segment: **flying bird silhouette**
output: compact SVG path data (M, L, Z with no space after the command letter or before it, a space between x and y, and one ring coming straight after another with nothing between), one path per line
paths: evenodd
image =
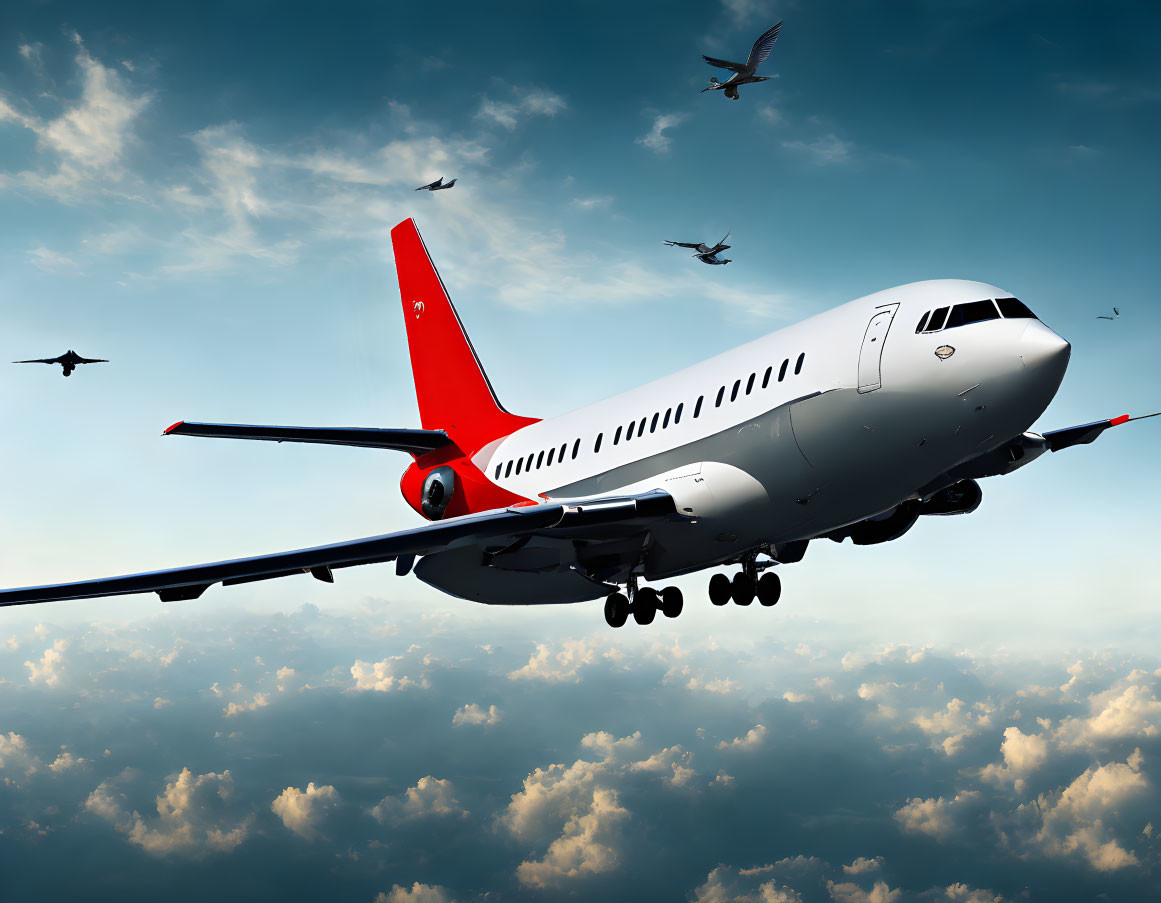
M782 25L781 21L756 39L745 63L732 62L703 55L703 59L711 66L729 70L734 73L724 82L719 82L716 77L711 77L709 86L703 89L701 93L714 90L724 90L726 97L735 100L739 99L738 89L741 85L754 83L770 79L755 74L759 65L767 59L778 36Z
M715 255L732 247L724 243L731 233L727 232L724 238L711 247L703 242L697 243L690 243L666 240L663 242L668 246L675 246L694 249L696 253L692 255L704 263L712 265L723 265L732 261L728 259L720 259Z
M1113 308L1114 316L1100 315L1095 318L1100 319L1114 320L1119 318L1119 309L1115 307Z
M440 178L433 182L415 189L417 191L423 190L434 191L446 189L453 187L458 179L453 179L444 185L442 175Z
M36 359L15 361L11 363L30 363L61 364L63 372L63 376L68 377L73 371L77 365L109 361L105 359L90 359L82 357L70 349L64 354L51 359Z

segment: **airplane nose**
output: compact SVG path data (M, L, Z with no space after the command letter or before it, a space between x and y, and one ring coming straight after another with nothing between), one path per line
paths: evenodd
M1034 374L1039 380L1051 384L1054 391L1062 380L1070 358L1071 345L1065 340L1039 321L1032 321L1027 326L1019 341L1019 353L1029 374Z

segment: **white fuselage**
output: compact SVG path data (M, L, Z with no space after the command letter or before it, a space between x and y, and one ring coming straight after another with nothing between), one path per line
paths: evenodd
M996 286L961 280L937 280L910 284L869 295L770 334L674 374L568 414L532 424L481 449L472 460L497 485L528 499L566 499L665 489L692 520L655 531L644 569L650 579L682 573L733 559L746 551L809 538L885 513L907 498L919 498L955 466L985 453L1026 430L1053 398L1067 366L1069 345L1035 318L996 318L932 332L916 332L924 314L961 303L1012 297Z

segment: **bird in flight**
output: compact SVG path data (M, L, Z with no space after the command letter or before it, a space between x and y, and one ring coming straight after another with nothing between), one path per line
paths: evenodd
M443 176L433 182L415 189L417 191L423 190L434 191L446 189L453 187L458 179L453 179L445 184L443 182Z
M755 74L759 65L767 59L778 36L782 25L781 21L756 39L745 63L732 62L703 55L703 59L711 66L729 70L734 73L724 82L719 82L716 77L711 77L709 86L703 89L701 93L714 90L724 90L726 97L735 100L739 99L738 89L741 85L754 83L770 79Z
M1095 318L1099 319L1115 320L1119 318L1119 309L1115 307L1113 309L1113 316L1101 315Z
M732 247L724 243L731 232L727 232L723 239L712 246L702 243L690 243L667 240L663 242L668 246L675 246L694 249L696 253L692 255L704 263L711 265L723 265L729 263L731 259L720 259L716 255Z
M11 363L30 363L61 364L63 371L63 376L68 377L78 364L87 364L101 362L109 362L105 359L90 359L82 357L70 349L66 353L52 359L38 359L15 361Z

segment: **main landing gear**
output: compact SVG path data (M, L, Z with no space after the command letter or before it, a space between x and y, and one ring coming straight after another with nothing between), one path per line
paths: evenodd
M743 563L743 568L732 579L721 573L714 574L710 579L708 591L711 602L716 606L724 606L732 599L737 605L748 606L757 598L760 604L767 607L775 605L779 600L781 593L781 582L777 574L770 572L759 575L759 571L771 566L771 564L758 565L755 558L747 558Z
M635 578L627 587L628 595L617 591L606 598L604 612L606 621L610 627L618 628L624 625L631 614L635 622L640 625L648 625L653 621L658 611L668 618L676 618L681 614L683 607L683 595L678 587L666 587L659 592L649 587L637 588Z

